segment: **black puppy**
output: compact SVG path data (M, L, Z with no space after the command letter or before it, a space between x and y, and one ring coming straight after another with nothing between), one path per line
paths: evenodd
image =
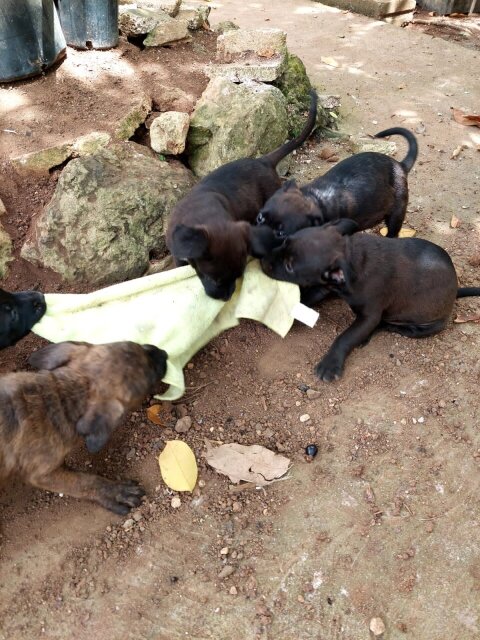
M327 354L316 366L315 371L318 377L325 381L337 380L342 374L346 358L354 348L367 342L375 330L381 328L416 338L434 335L446 326L456 298L468 296L480 296L480 287L458 288L456 272L448 253L440 247L424 239L386 239L366 234L342 235L356 231L357 227L353 221L343 220L338 224L331 224L319 228L302 230L285 240L283 246L262 259L262 268L266 274L276 279L292 282L309 289L311 303L317 291L319 300L328 292L333 292L347 302L357 317L352 325L335 339Z
M388 230L387 237L397 237L404 220L408 199L407 176L415 161L418 153L416 138L411 132L403 128L392 128L376 134L377 139L396 134L406 137L409 145L407 156L400 162L378 152L359 153L342 161L321 177L300 188L296 185L295 181L289 181L267 201L257 217L257 224L269 225L279 237L288 236L303 228L320 225L341 218L355 219L360 229L372 228L385 218Z
M44 314L46 310L46 306L43 294L35 291L27 291L16 293L10 293L0 288L0 348L4 348L13 345L19 340L25 336Z
M217 299L229 300L234 291L237 278L241 277L244 271L248 254L256 255L256 239L259 229L251 226L264 203L279 188L281 181L276 171L277 164L306 140L315 126L317 107L317 94L312 90L310 109L306 125L300 135L267 155L257 158L245 158L231 162L217 169L201 180L175 207L170 218L166 239L168 247L175 259L177 266L191 263L201 280L207 295Z

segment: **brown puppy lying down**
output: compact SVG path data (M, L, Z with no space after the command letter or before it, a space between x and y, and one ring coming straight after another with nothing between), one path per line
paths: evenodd
M201 180L175 207L170 218L166 239L168 248L174 257L177 267L189 263L202 281L206 294L215 299L229 300L235 289L236 280L244 274L248 254L256 255L255 245L256 235L263 236L263 230L251 226L264 202L280 187L281 181L276 171L277 164L306 140L315 126L317 109L317 94L312 89L311 104L306 125L300 135L268 154L258 158L245 158L228 163L220 167Z
M14 473L27 483L46 490L93 501L118 514L126 514L131 508L139 505L144 492L134 481L114 482L96 475L68 470L63 464L65 456L84 438L89 451L96 452L106 443L111 433L129 411L139 406L147 395L155 391L158 384L165 374L167 354L154 346L123 342L100 345L66 342L50 345L30 356L30 364L45 371L11 373L0 378L0 483Z
M303 228L322 225L340 218L349 218L356 221L359 229L371 228L385 219L388 229L388 237L396 237L400 231L405 215L408 202L408 189L407 176L417 158L418 150L415 135L406 129L397 127L377 133L375 137L380 138L392 135L401 135L407 139L409 147L406 157L399 162L382 153L370 152L356 154L340 162L325 174L299 189L294 180L287 182L267 201L257 217L257 224L270 226L278 237L286 237Z
M265 273L273 278L295 283L306 289L310 303L321 300L327 293L333 293L344 299L357 317L352 325L336 338L325 357L316 366L315 371L320 380L331 381L341 377L346 358L354 348L367 342L376 329L385 329L416 338L434 335L445 327L451 314L456 297L480 296L480 287L458 288L456 272L449 255L440 247L426 240L414 238L402 239L391 239L359 233L349 237L343 234L352 233L358 227L352 220L345 220L313 229L304 229L286 239L282 246L262 259L262 267Z

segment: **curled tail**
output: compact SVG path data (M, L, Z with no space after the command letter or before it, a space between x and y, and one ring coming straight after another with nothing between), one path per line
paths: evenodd
M318 98L314 89L310 89L310 93L311 101L307 121L302 131L299 135L275 150L266 155L261 158L262 161L267 163L271 166L274 167L285 157L294 150L301 146L306 140L314 129L316 122Z
M416 160L418 153L418 146L416 136L410 131L402 127L394 127L375 134L374 138L383 138L392 135L400 135L407 140L409 147L408 152L404 159L400 163L408 174Z
M458 289L457 294L457 298L476 296L480 296L480 287L462 287Z

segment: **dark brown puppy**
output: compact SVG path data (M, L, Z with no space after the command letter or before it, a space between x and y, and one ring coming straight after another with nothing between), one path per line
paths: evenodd
M354 155L342 161L321 177L300 188L292 181L288 182L268 200L257 216L257 224L265 224L275 230L277 237L286 237L301 229L322 224L342 218L350 218L357 222L359 229L371 228L385 219L388 230L387 237L396 237L404 221L408 199L407 176L415 161L418 153L416 138L411 132L403 128L392 128L376 134L378 138L397 134L406 138L409 144L407 156L400 162L378 152L367 152Z
M3 348L14 345L17 341L24 337L40 319L46 311L46 306L43 294L35 291L25 291L17 293L10 293L0 288L0 348Z
M357 317L352 325L337 338L324 358L316 365L315 372L320 379L327 381L338 379L342 374L346 358L354 348L367 342L375 330L381 328L416 338L434 335L443 329L448 321L457 297L480 296L480 288L458 288L456 272L448 253L438 246L428 241L414 238L402 239L386 239L366 234L342 235L357 230L354 221L343 220L336 224L330 224L319 228L302 230L286 239L283 246L262 259L262 267L266 274L274 278L295 283L308 289L312 303L316 292L321 300L327 292L333 292L347 302Z
M207 295L217 299L228 300L234 292L236 280L243 275L248 254L255 255L255 237L258 232L250 223L254 222L258 212L265 202L279 187L281 182L275 168L280 161L304 142L315 127L317 107L317 96L312 90L310 109L306 125L300 135L271 153L256 159L246 158L231 162L217 169L204 178L177 204L172 213L167 232L167 245L175 259L177 266L189 263L193 266L201 280Z
M151 393L165 374L167 354L154 346L123 342L100 345L67 342L50 345L29 357L31 365L46 371L11 373L0 378L0 483L13 474L35 487L93 501L118 514L126 514L132 507L139 506L144 490L133 482L114 482L96 475L67 470L63 465L65 456L84 438L89 451L96 452L106 443L110 435L128 411L139 406L147 394Z

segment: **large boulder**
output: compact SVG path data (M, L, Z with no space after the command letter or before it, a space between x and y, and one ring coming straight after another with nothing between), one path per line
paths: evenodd
M95 285L106 285L143 275L148 266L150 250L164 248L164 235L167 218L177 201L194 186L192 173L179 163L171 164L159 161L145 147L129 142L116 144L93 155L72 160L62 172L53 199L35 220L21 252L22 257L36 264L50 268L61 275L66 282L88 282Z
M225 163L244 157L255 157L265 154L284 143L288 137L288 125L286 101L280 90L275 87L252 81L236 84L222 77L218 77L211 80L198 102L191 119L190 127L187 139L187 151L190 165L197 176L204 176Z

